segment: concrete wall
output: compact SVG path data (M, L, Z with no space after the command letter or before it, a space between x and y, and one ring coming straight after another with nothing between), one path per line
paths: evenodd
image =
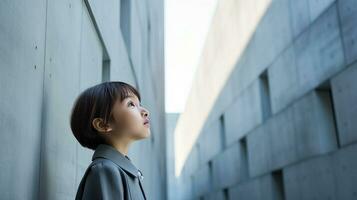
M356 162L357 150L357 81L357 20L357 3L353 0L328 0L324 1L302 0L273 0L260 21L242 55L236 58L234 68L215 102L185 163L180 178L181 184L179 188L184 194L182 199L347 199L357 199L357 167ZM214 23L211 28L207 42L228 40L220 40L217 33L223 32L229 25L224 26ZM224 51L230 44L221 43L219 50L206 45L205 52ZM213 63L224 63L224 60L215 60L211 57L202 56L202 60L209 60ZM215 20L223 19L224 10L217 9ZM232 10L238 10L241 1L237 1ZM202 68L197 76L204 77L206 72ZM245 18L240 18L239 24L243 24Z
M148 1L108 0L104 2L95 0L67 0L63 1L47 0L26 1L22 0L6 0L0 2L0 90L2 97L0 101L0 126L2 130L0 150L3 156L0 162L0 191L2 199L74 199L77 188L86 168L91 161L92 151L79 145L72 134L69 125L70 110L77 95L88 87L106 80L118 80L127 82L137 87L142 95L142 103L150 110L152 122L151 138L135 143L129 151L129 155L138 168L142 170L145 178L144 183L149 199L166 199L166 175L160 172L166 170L165 145L164 74L163 0ZM131 37L123 37L122 32L128 33ZM125 12L121 12L123 5L127 6Z
M166 148L167 172L167 189L168 199L177 200L181 199L180 193L176 190L177 184L177 180L178 181L175 175L175 167L174 140L174 130L176 126L177 120L180 114L178 113L166 113Z

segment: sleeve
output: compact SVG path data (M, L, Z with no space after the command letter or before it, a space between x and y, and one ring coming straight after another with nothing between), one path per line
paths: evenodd
M120 200L124 200L124 189L121 175L119 171L116 166L110 165L102 162L92 166L86 180L83 193L82 200Z

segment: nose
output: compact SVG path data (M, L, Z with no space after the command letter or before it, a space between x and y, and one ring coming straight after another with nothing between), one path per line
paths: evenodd
M149 117L149 111L147 109L143 108L143 113L144 117Z

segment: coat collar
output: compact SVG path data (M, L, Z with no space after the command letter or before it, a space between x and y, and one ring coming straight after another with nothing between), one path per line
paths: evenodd
M140 174L139 170L136 168L128 157L117 150L113 147L107 144L101 144L99 145L98 145L92 157L92 161L97 158L105 158L111 160L131 175L135 177L138 177Z

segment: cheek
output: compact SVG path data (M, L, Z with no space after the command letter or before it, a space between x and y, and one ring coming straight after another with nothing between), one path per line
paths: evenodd
M129 132L137 130L140 126L141 121L140 114L135 110L126 110L128 111L123 111L120 113L119 114L117 118L117 124L118 128Z

